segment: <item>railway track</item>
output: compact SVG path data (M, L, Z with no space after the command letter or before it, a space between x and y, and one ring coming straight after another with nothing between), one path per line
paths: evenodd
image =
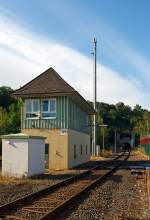
M124 163L124 161L128 159L130 153L123 153L117 157L113 160L104 163L82 173L74 176L66 180L59 183L37 192L16 200L12 202L2 206L0 206L0 219L19 220L23 220L32 219L39 220L53 219L62 211L69 205L86 192L97 185L98 183L102 182L119 167Z

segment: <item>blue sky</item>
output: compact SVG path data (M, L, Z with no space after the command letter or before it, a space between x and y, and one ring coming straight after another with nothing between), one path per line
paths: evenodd
M137 103L149 109L149 100L150 90L149 86L150 80L150 64L149 60L150 52L150 46L149 42L150 34L149 24L150 16L149 12L150 4L149 0L89 0L43 0L0 0L0 55L2 58L0 62L0 85L8 85L16 89L49 67L52 66L72 85L87 99L92 99L92 88L93 84L92 71L92 58L91 54L92 46L92 39L95 35L98 40L98 100L113 103L122 101L133 106Z

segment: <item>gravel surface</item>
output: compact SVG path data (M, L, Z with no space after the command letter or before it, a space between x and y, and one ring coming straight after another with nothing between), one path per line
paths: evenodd
M0 174L0 205L3 205L10 202L27 195L47 187L57 183L66 179L76 174L80 173L97 165L102 162L103 164L104 160L105 159L101 157L99 161L90 161L77 167L74 169L66 171L56 171L48 173L35 177L31 179L22 179L12 178L2 177ZM106 160L110 159L111 158L107 158Z
M43 179L35 180L24 180L10 181L10 180L6 183L7 182L3 183L1 181L0 186L0 205L3 205L7 203L15 200L19 198L29 194L35 192L39 190L47 187L63 180L64 179L55 179L51 178L53 179L41 180Z
M107 179L102 185L97 187L87 194L86 194L79 200L78 200L63 213L59 216L58 216L57 220L63 219L72 220L137 220L146 220L150 219L150 208L148 205L147 187L146 174L142 177L138 177L132 174L128 168L129 166L140 165L150 165L150 162L146 160L146 157L139 155L131 155L130 159L126 163L123 167ZM32 180L23 180L15 182L8 183L0 182L0 204L4 204L29 193L34 192L47 186L52 185L69 177L76 173L84 171L86 168L90 168L98 163L93 161L85 164L75 170L65 172L63 171L55 173L50 174L46 174L40 177L36 178Z
M53 172L50 174L45 174L35 177L32 179L22 179L12 178L2 177L1 175L0 182L0 205L3 205L7 203L15 200L22 197L32 193L38 191L47 187L55 184L66 179L71 177L76 174L85 171L83 170L74 170L76 171L71 170L69 171L61 171Z
M101 220L116 220L127 219L129 220L150 219L150 208L148 205L147 188L146 179L146 175L142 178L138 178L134 175L131 174L130 170L126 169L119 169L113 176L109 177L103 185L98 187L93 190L89 194L82 197L80 201L76 201L76 202L73 206L68 208L67 212L64 213L56 219L79 220L90 220L94 219ZM130 161L138 161L139 166L142 158L142 164L144 164L144 157L138 156L131 156L130 160L126 165L131 163ZM146 160L145 162L147 165L148 163Z

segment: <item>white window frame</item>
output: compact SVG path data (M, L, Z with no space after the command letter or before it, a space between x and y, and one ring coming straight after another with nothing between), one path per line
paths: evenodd
M42 99L42 107L41 105L42 110L41 114L46 113L55 113L55 115L57 111L57 107L56 98L48 98L50 99L44 98L46 99ZM50 101L53 100L55 101L55 111L50 111ZM48 102L48 111L43 111L43 101L44 101L47 100ZM55 117L44 117L42 116L43 119L56 119L56 115Z
M38 99L27 99L26 98L25 103L25 118L28 119L39 119L40 118L40 100ZM39 102L39 111L33 111L33 102L36 100L38 100ZM32 104L31 105L31 111L29 112L30 111L26 111L26 101L28 100L29 102L30 100ZM37 117L27 117L26 114L37 114Z

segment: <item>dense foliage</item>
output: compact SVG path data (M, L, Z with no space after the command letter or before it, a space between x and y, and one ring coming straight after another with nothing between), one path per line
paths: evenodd
M129 106L121 102L120 102L116 104L117 105L102 103L97 103L97 108L98 114L97 119L98 117L98 124L103 124L107 125L104 132L105 132L105 140L106 146L113 146L114 144L114 133L115 129L118 133L123 133L130 134L132 133L142 135L148 134L150 132L149 128L150 122L150 112L147 110L143 109L140 105L136 105L133 109ZM97 130L98 144L102 146L102 136L103 128L99 126L98 125Z
M15 133L20 131L20 105L19 101L18 101L12 97L12 94L13 90L9 87L2 86L4 87L0 87L0 135L5 134L11 133Z
M20 131L20 105L19 101L15 100L12 96L12 94L13 90L9 87L2 86L1 88L0 86L0 135L12 133L16 133ZM1 138L0 141L1 142ZM0 144L1 147L1 143Z

